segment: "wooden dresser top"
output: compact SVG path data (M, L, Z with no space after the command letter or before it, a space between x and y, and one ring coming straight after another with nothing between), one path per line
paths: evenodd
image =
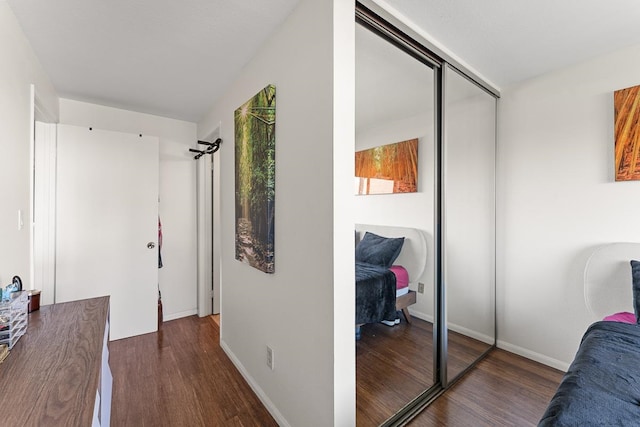
M27 331L14 346L6 360L0 366L0 425L41 426L91 426L101 367L104 335L109 311L109 296L90 299L44 306L29 314Z

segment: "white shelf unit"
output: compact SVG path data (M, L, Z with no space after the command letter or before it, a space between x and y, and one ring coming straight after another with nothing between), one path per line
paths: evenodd
M7 344L11 350L21 336L25 334L28 323L28 297L27 292L23 291L11 293L9 300L1 301L0 304L0 344Z

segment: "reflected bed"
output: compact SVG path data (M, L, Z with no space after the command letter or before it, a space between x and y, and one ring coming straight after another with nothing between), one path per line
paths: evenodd
M425 233L415 228L357 224L356 229L356 325L383 321L390 326L398 322L396 312L402 311L406 321L411 322L408 307L416 302L416 292L409 288L410 284L416 283L425 271L427 256L427 246ZM357 336L359 328L355 328Z

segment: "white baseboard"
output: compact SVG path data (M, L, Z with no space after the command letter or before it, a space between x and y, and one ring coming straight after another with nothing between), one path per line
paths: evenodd
M248 373L242 364L225 342L221 340L220 345L223 350L227 355L260 400L264 404L266 408L276 421L280 427L291 427L290 425L273 403L267 396L262 389L255 381L252 376Z
M448 323L448 328L450 330L474 339L490 345L493 345L495 338L467 328L452 323Z
M163 312L163 321L168 321L177 319L190 316L196 314L197 314L197 309L193 308L195 309L179 312L177 313L167 314Z
M470 337L489 344L493 344L494 340L493 338L484 334L479 333L455 324L449 323L448 328L453 331ZM424 320L428 322L433 323L433 316L415 310L409 309L411 315L419 319Z
M509 352L522 356L526 358L543 364L565 372L568 370L570 364L556 359L551 358L542 354L534 352L525 348L511 344L501 340L498 340L497 347Z
M497 342L497 347L509 352L519 355L526 358L565 372L567 371L570 364L527 349L498 339ZM492 342L493 340L483 335L474 333L458 326L449 324L449 328L457 332L467 335L485 342ZM409 309L411 315L417 318L433 323L433 316L415 310Z
M416 317L417 318L428 322L433 323L433 317L432 315L428 315L419 311L409 308L409 311L412 317Z

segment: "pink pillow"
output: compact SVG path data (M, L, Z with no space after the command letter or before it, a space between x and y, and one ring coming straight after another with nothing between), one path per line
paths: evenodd
M397 289L401 289L407 287L409 284L409 278L407 270L403 267L398 265L392 265L389 269L394 273L396 277Z
M612 315L607 316L602 320L607 321L613 321L618 322L635 324L636 323L636 317L634 313L624 312L620 312Z

